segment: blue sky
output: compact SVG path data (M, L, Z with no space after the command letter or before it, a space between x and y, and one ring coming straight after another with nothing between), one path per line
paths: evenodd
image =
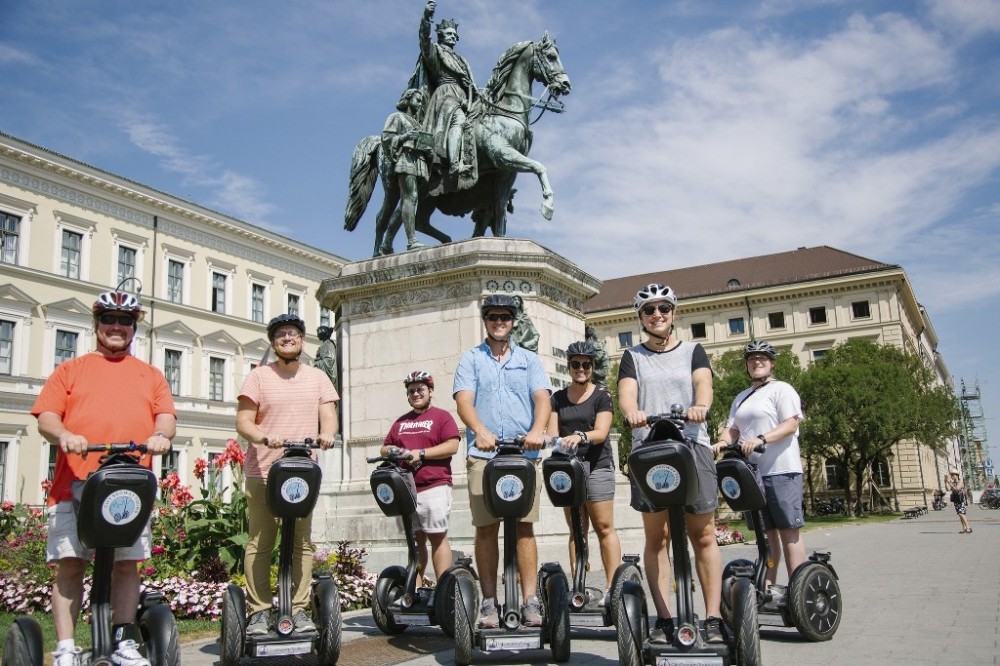
M459 51L470 61L478 84L484 84L497 57L514 42L553 34L574 87L564 115L546 114L536 126L532 156L547 165L555 195L555 217L547 223L538 212L541 199L537 180L522 175L508 234L535 239L601 279L825 244L905 268L941 339L939 348L954 376L981 385L993 447L1000 447L1000 355L994 333L1000 326L1000 8L998 0L926 0L922 2L860 2L825 0L710 1L440 0L436 18L455 17L460 25ZM350 153L360 138L378 132L410 75L417 55L416 32L424 4L421 0L179 2L0 0L0 80L4 80L0 130L128 178L280 232L353 260L369 257L377 199L353 234L342 229ZM469 220L437 217L436 224L458 239L472 233Z

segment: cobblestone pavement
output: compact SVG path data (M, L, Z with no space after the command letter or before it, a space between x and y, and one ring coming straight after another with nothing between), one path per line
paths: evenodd
M830 642L812 643L802 640L794 629L762 628L762 662L768 666L855 666L859 664L906 664L910 666L936 666L942 664L1000 664L998 636L1000 623L1000 512L971 507L969 514L974 533L960 535L958 518L951 507L913 519L866 525L838 527L807 532L804 537L808 549L830 549L844 599L844 616L838 632ZM411 628L395 638L381 635L367 610L344 615L342 666L361 664L424 666L453 663L453 646L437 628ZM573 629L571 664L609 665L618 663L615 635L611 629ZM215 641L200 641L183 646L182 663L186 666L209 666L219 663ZM475 663L552 664L548 650L506 655L475 653ZM723 548L724 560L752 556L752 549L743 545ZM566 558L555 547L542 549L540 560ZM603 578L600 572L590 573L595 585ZM637 544L625 544L626 552L637 552ZM313 663L313 659L299 659L296 664Z

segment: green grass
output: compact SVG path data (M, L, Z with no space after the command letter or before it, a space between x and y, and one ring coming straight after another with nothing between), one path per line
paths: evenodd
M178 620L177 624L182 643L203 638L218 637L220 630L220 623L207 620ZM51 615L38 613L32 616L39 624L44 638L44 650L47 655L55 650L55 630ZM75 640L77 645L86 648L92 644L91 635L91 626L85 622L81 621L76 625ZM0 643L5 638L9 627L18 616L12 613L0 612Z

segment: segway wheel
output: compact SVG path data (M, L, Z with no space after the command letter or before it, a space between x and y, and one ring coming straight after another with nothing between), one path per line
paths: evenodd
M732 620L730 624L735 634L736 663L740 666L758 666L762 663L760 642L757 601L754 585L748 579L736 579L733 584L732 593Z
M722 573L723 589L721 604L721 612L723 620L731 627L736 627L733 618L733 603L732 594L735 577L733 570L738 567L753 567L754 563L747 559L739 559L728 562L725 566Z
M169 606L165 604L155 604L144 611L139 619L139 630L142 638L144 651L151 666L179 666L180 660L179 637L175 619Z
M464 599L462 590L463 586L456 585L454 600L454 632L455 652L454 661L457 666L468 666L472 663L473 643L473 623L476 619L470 616Z
M618 624L618 611L620 606L616 601L621 598L623 585L628 581L634 582L641 585L642 581L642 576L638 566L630 562L625 562L618 566L613 575L611 583L611 618L612 622L616 627Z
M341 604L338 590L336 585L332 579L323 579L313 589L313 617L318 620L317 660L320 666L334 666L340 658L342 631Z
M817 642L830 640L836 632L840 624L842 612L842 599L839 584L830 569L820 563L808 562L795 571L789 587L789 611L792 622L801 634L809 640Z
M374 621L380 630L387 635L397 635L406 629L407 625L398 623L391 616L389 608L393 601L403 594L406 578L406 570L400 566L391 566L382 571L376 584L371 603L371 608Z
M644 599L632 600L638 603L629 603L630 597L635 596L624 589L622 594L613 599L613 603L618 606L616 628L619 659L619 663L624 666L643 666L642 651L642 644L645 637L648 633L648 619L646 615ZM638 612L629 612L629 607L641 609Z
M242 588L231 583L224 592L222 606L221 621L220 660L222 666L238 666L244 651L244 642L246 619L246 608L245 595Z
M568 583L564 574L556 573L546 577L546 621L553 660L558 663L567 662L570 658L571 652L570 629L570 617L568 605Z
M20 666L43 666L43 638L39 624L32 618L22 618L15 619L8 629L3 646L2 657L2 663Z
M474 574L468 569L458 566L444 574L438 582L435 592L434 605L435 620L445 634L450 638L455 638L455 595L459 579L469 579L472 583L471 587L476 587ZM478 605L478 600L474 606Z

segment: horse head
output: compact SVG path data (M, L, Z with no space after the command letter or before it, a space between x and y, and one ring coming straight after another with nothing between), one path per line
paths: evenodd
M558 48L555 42L546 31L541 39L533 44L534 48L534 58L532 68L532 75L534 79L540 81L549 89L552 94L557 96L570 94L571 88L571 82L561 62Z

